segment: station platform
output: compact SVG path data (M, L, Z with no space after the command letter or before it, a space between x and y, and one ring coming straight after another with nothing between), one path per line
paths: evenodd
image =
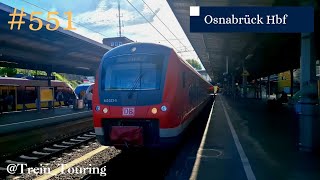
M320 158L318 154L301 152L297 148L298 140L298 124L294 113L291 108L283 109L279 112L275 112L268 110L266 102L261 100L251 99L237 99L235 100L218 95L213 106L204 131L201 135L201 142L185 145L171 167L165 179L192 179L205 180L209 179L222 180L241 180L248 179L253 180L257 179L266 180L273 179L312 180L320 179Z
M0 160L8 156L18 153L35 146L44 144L59 139L63 138L65 136L72 135L92 129L92 112L85 109L77 110L72 108L66 107L60 107L62 108L49 109L44 109L40 111L36 111L14 112L2 114L0 116Z
M9 113L5 113L0 115L0 135L12 133L38 127L54 125L55 124L70 121L91 117L92 117L92 111L86 110L87 109L76 110L72 108L66 107L59 108L49 109L44 109L40 111L32 110L34 111L15 112Z

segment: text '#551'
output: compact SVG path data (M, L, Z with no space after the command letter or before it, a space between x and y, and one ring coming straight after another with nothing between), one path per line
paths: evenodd
M24 8L23 7L19 13L16 8L15 8L13 13L12 13L8 15L12 17L12 21L8 21L8 23L10 26L10 30L13 30L15 26L16 24L19 31L21 27L21 25L25 24L23 17L27 16L28 15L24 12ZM42 15L44 13L42 12L32 12L30 15L30 22L35 22L37 23L32 23L29 25L29 29L33 31L38 31L42 29L43 27L43 20L39 18L35 17L38 15ZM50 31L54 31L58 29L60 26L60 20L55 17L51 17L55 15L56 16L60 13L56 12L48 12L46 21L51 22L51 24L46 24L46 29ZM67 27L63 29L65 30L76 30L76 28L73 28L72 25L72 12L66 12L64 13L68 18L68 20Z

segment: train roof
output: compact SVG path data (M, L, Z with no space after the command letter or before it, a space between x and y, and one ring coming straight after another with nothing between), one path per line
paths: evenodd
M0 80L8 80L13 81L9 83L11 84L5 83L1 83L0 86L21 86L17 84L16 85L15 81L39 81L41 80L36 80L23 78L9 77L0 77ZM58 80L51 80L51 82L58 83L63 83L70 88L73 89L71 85L65 82Z
M105 54L103 57L104 59L106 56L110 57L115 56L121 54L133 54L131 53L139 54L146 53L150 54L162 52L169 52L174 49L167 46L159 44L151 43L144 43L138 42L134 42L132 43L128 43L117 47L113 49L106 53Z
M85 86L90 86L95 83L82 83L84 84L80 84L76 87Z
M25 81L30 80L36 81L38 80L23 78L9 77L0 77L0 81L1 79L10 80L27 80ZM56 80L50 80L53 82L62 82L64 81Z
M18 87L20 85L16 84L4 84L0 83L0 86L13 86Z

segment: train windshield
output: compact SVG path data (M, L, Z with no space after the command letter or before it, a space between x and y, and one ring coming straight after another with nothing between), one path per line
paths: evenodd
M123 55L125 56L120 56L108 59L105 66L105 71L103 71L104 75L104 81L103 85L104 90L155 90L160 89L161 78L163 62L163 56L157 55Z

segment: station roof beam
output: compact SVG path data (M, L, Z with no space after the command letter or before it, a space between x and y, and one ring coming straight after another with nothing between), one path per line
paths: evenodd
M226 69L226 56L229 56L229 66L233 72L235 72L239 75L241 75L240 71L242 71L243 62L249 72L251 77L257 78L281 72L299 67L300 59L300 39L301 35L298 33L242 33L190 33L190 19L189 10L190 6L299 6L303 4L302 0L287 1L279 0L238 0L240 1L228 0L213 1L205 0L167 0L170 6L180 24L190 41L197 54L201 60L210 77L215 77L215 81L223 80L223 73ZM319 49L319 10L316 8L315 17L315 33L316 49ZM319 53L317 50L316 55L319 60Z
M12 67L46 71L47 70L52 70L53 72L74 74L83 75L95 75L96 69L98 68L101 59L104 54L112 48L108 46L85 37L70 31L64 30L61 28L55 31L49 31L44 28L38 31L32 31L28 28L30 23L30 17L28 14L24 19L27 24L22 25L20 30L14 29L10 31L8 23L11 19L10 18L9 13L13 11L13 8L1 3L0 4L0 65ZM43 21L44 25L49 22Z

